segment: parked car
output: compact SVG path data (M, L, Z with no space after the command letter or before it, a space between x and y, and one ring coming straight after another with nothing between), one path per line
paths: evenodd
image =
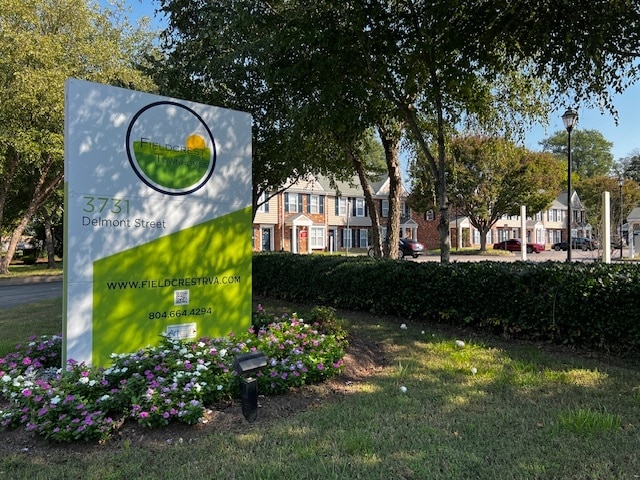
M591 250L591 251L599 248L599 243L596 239L592 239L581 237L573 237L571 243L572 245L572 249L579 249L584 251ZM559 250L567 251L567 241L554 243L552 247L554 251L561 251Z
M521 239L514 238L504 241L495 243L493 246L494 251L495 250L521 251L522 245ZM529 253L539 253L545 251L545 245L538 243L526 243L526 251Z
M416 259L419 255L423 254L425 249L423 244L413 239L403 238L399 242L399 249L398 258L402 259L405 256L411 256Z
M400 238L398 246L397 258L402 259L406 256L411 256L415 258L424 253L425 248L423 244L412 239L404 238ZM373 247L369 247L368 251L368 255L372 257L374 256L374 252Z

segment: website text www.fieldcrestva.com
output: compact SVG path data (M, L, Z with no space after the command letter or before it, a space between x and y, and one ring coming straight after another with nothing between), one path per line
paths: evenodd
M171 278L152 280L110 281L106 282L107 288L110 290L141 289L154 289L156 288L202 286L211 285L228 285L240 283L241 279L240 275L231 275L227 276L201 277Z

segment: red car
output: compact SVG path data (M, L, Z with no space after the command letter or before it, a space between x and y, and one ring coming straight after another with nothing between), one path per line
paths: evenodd
M494 251L495 250L521 251L521 240L517 238L495 243L493 246ZM526 251L529 253L539 253L545 250L545 245L537 243L526 243Z

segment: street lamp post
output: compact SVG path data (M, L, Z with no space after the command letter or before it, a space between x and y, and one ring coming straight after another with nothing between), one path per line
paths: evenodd
M619 232L620 242L619 246L620 252L620 259L624 258L623 257L623 222L624 224L623 215L623 195L622 197L623 191L624 179L621 174L618 179L619 190L620 196L620 223Z
M578 120L578 113L574 108L569 108L562 116L563 123L568 133L568 144L567 171L568 175L567 202L567 262L571 262L571 253L572 249L571 234L572 212L571 206L572 188L572 165L571 142L571 137L572 131Z

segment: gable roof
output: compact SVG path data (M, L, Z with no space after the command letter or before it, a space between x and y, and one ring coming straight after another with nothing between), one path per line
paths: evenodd
M335 188L327 177L317 176L317 182L328 192L335 192L338 196L347 197L363 197L363 191L358 177L354 176L348 181L335 181ZM381 174L375 180L368 180L374 197L389 197L389 178L388 174ZM401 196L407 196L408 192L405 187L401 184Z

